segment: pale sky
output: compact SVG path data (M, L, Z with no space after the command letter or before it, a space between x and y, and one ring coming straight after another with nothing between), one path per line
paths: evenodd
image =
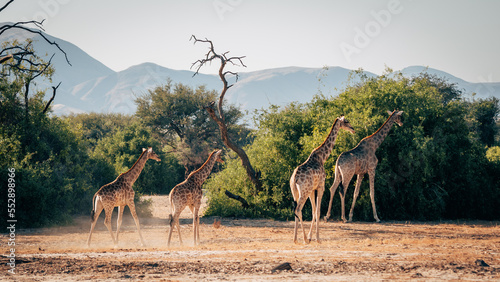
M331 1L201 0L170 1L166 0L17 0L0 14L0 22L46 19L44 26L47 33L73 43L115 71L119 71L144 62L153 62L165 67L180 70L188 70L193 62L203 57L207 49L203 44L194 45L189 40L191 35L212 40L218 52L230 51L232 56L246 56L244 62L248 68L232 68L236 71L245 72L271 68L294 66L320 68L327 65L355 69L361 68L380 75L387 66L395 70L414 65L422 65L441 70L471 82L500 82L500 1L479 1L449 0L445 1L389 0ZM215 73L215 67L202 69L203 73ZM0 0L2 6L7 0Z

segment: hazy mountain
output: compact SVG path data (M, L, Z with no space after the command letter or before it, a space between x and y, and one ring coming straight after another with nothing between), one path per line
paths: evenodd
M487 82L488 78L482 78L485 82L475 83L471 83L459 78L452 75L446 72L435 69L422 66L410 66L400 71L407 76L413 76L418 74L424 72L446 78L450 83L455 83L459 89L463 90L466 96L470 97L472 93L476 94L475 98L487 98L492 96L500 98L500 82Z
M20 30L14 30L5 34L0 38L1 42L16 39L22 41L28 37L37 40L33 45L39 54L56 54L53 60L56 72L53 78L53 83L45 82L37 82L38 87L45 88L62 82L53 105L54 114L67 114L71 112L111 112L134 113L136 108L134 99L159 85L167 83L167 79L171 79L173 83L180 83L195 87L199 85L204 85L209 89L221 90L222 84L217 75L199 74L193 77L193 71L177 70L170 69L151 63L143 63L119 72L115 72L93 58L76 46L66 41L47 35L50 40L56 41L67 54L72 66L67 64L62 53L54 47L30 33ZM285 105L293 101L302 102L309 102L315 94L335 95L344 87L351 71L340 67L316 68L285 67L251 72L239 72L240 76L238 81L227 93L227 101L240 106L245 111L252 113L254 109L267 108L270 104ZM448 79L469 93L476 92L478 97L500 96L500 83L471 83L439 70L415 66L402 69L402 74L410 76L425 71ZM365 72L369 76L376 76L372 73Z
M53 77L54 82L62 81L61 88L69 88L77 84L85 81L103 76L109 75L115 72L95 59L73 44L63 40L44 33L49 40L57 43L68 55L71 66L67 63L63 53L58 50L56 46L49 44L38 35L19 29L11 29L2 34L0 41L1 43L8 41L17 40L22 44L28 38L34 39L33 46L39 56L46 54L47 61L54 53L53 64L56 69L56 73ZM1 26L5 23L0 23Z
M334 88L339 88L347 80L350 70L337 67L326 69L288 67L251 72L241 72L238 80L226 95L227 101L240 107L250 112L272 104L279 105L284 105L293 101L304 102L310 101L313 96L320 90L326 94L331 94ZM94 111L131 113L135 112L136 107L134 103L135 97L140 96L156 86L166 83L169 78L175 83L180 83L194 87L204 85L209 89L222 89L222 83L217 75L199 74L193 77L194 72L168 69L152 63L144 63L113 74L84 82L74 86L71 92L71 96L78 97L88 105L96 105L88 110ZM371 77L375 74L366 73ZM74 107L77 105L68 105Z
M168 79L171 79L173 83L181 83L189 85L193 87L197 85L205 84L211 88L217 88L217 77L213 76L200 74L193 78L193 72L168 69L152 63L144 63L119 72L115 72L109 75L90 80L76 85L71 90L71 95L80 99L87 105L86 111L109 112L134 113L136 108L134 100L137 96L141 96L149 90L159 85L166 84Z
M286 67L282 68L270 69L265 70L245 73L241 73L239 81L229 90L233 92L227 94L231 102L241 106L245 109L249 110L265 108L272 104L277 105L285 105L291 102L297 101L302 103L310 101L314 95L321 93L328 95L335 95L338 91L335 89L341 89L348 78L350 70L339 67L317 68ZM375 76L375 74L365 72L369 76Z

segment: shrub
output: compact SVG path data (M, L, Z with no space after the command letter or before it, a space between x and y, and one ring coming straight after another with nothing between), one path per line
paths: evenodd
M293 219L291 194L288 182L295 167L306 160L312 150L323 142L336 117L344 114L356 130L355 136L341 131L330 157L325 164L327 190L334 180L333 171L336 159L341 153L354 147L360 140L376 131L388 117L387 111L397 109L404 110L402 127L394 126L376 153L379 160L375 178L376 202L379 216L384 219L407 220L434 220L444 218L498 218L499 211L494 207L500 204L498 189L500 182L494 175L500 175L499 170L493 173L484 167L489 167L483 142L472 134L468 120L471 104L461 100L461 93L455 86L435 77L425 74L410 78L404 77L399 73L372 78L362 77L360 82L348 87L337 97L318 96L308 104L291 104L283 108L275 107L261 111L257 117L258 128L254 142L245 149L256 170L260 172L265 191L253 196L251 184L246 181L239 164L235 161L230 163L207 184L210 206L208 213L229 216L258 216ZM355 220L372 220L372 210L368 190L369 183L367 174L362 184L360 195L356 203ZM238 203L226 197L223 193L226 189L245 198L254 206L250 211L243 210ZM340 216L340 199L334 195L333 216ZM346 198L346 207L350 208L355 180L353 179ZM330 192L325 191L322 204L322 214L326 213ZM310 207L307 203L303 210L305 218L310 218Z

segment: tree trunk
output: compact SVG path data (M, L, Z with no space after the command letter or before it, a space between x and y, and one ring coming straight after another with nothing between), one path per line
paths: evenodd
M241 161L242 165L245 169L248 176L255 188L254 195L258 192L262 190L262 185L256 174L255 170L253 168L245 151L240 148L229 139L227 127L225 123L217 116L213 107L213 103L210 105L205 107L212 119L218 124L220 131L222 139L225 145L236 153L239 157Z
M28 79L27 80L25 84L24 100L25 104L25 116L26 124L28 124L29 114L29 96L28 98L29 93L29 89L31 81L32 80Z

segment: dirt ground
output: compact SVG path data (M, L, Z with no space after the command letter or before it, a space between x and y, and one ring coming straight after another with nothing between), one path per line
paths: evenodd
M226 280L343 281L348 280L471 280L500 281L500 222L440 222L424 223L412 222L356 223L320 222L320 243L314 240L308 246L300 240L298 245L293 243L294 222L221 218L221 226L217 228L213 223L217 218L201 218L200 244L193 247L192 216L188 208L182 213L181 228L184 244L180 247L178 233L174 231L172 247L167 248L167 232L168 202L166 196L151 196L154 204L153 218L141 218L141 229L147 245L141 248L135 225L127 208L123 220L118 248L114 248L109 233L103 223L103 213L99 220L89 249L86 245L90 224L89 216L75 219L75 225L62 227L22 230L16 231L16 261L15 274L9 274L7 234L1 234L0 280L28 281L87 280L105 279L118 281L145 280L161 281ZM288 263L289 269L272 270L283 263ZM113 217L115 231L116 213Z

